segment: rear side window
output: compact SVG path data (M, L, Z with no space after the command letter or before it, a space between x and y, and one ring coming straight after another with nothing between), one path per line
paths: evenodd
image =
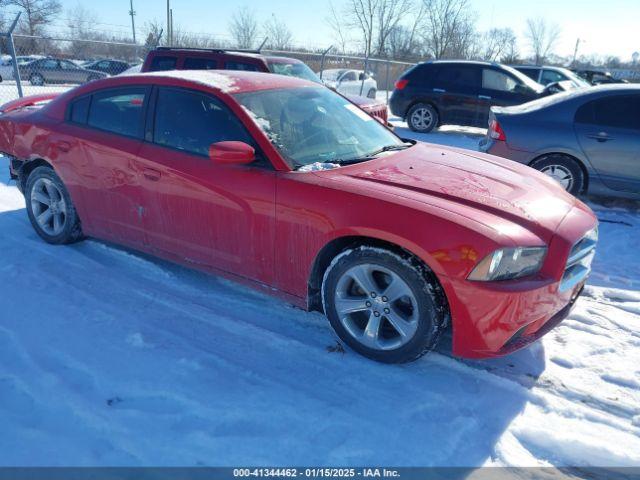
M176 57L166 56L157 56L152 59L150 71L163 71L172 70L176 69L177 59Z
M72 102L71 107L70 105L69 120L74 123L86 124L89 111L89 107L91 102L91 96L86 96L76 100Z
M159 88L155 110L154 142L164 146L203 156L208 156L209 148L212 143L223 141L240 141L253 145L253 141L237 117L224 105L218 100L208 95L188 90L169 88Z
M493 90L508 92L514 91L518 83L514 78L507 74L493 69L483 69L482 76L482 84L483 88Z
M435 84L474 88L479 86L479 69L463 65L440 65L436 75L436 80Z
M114 90L110 90L94 93L90 106L87 124L92 127L121 135L138 138L142 137L144 104L146 91L146 87L133 87Z
M517 70L528 77L537 82L538 80L539 75L539 71L538 69L526 68L517 68Z
M640 130L640 95L619 95L610 97L603 98L586 103L577 110L575 119L576 123L590 124L599 126Z
M567 80L567 79L563 74L556 71L550 70L543 70L541 79L541 83L544 85L551 83L559 82Z
M225 64L225 69L230 70L256 71L259 71L257 66L253 64L241 62L231 61L226 61Z
M185 58L183 66L183 69L188 70L209 70L217 68L217 61L212 59L192 57L193 58Z

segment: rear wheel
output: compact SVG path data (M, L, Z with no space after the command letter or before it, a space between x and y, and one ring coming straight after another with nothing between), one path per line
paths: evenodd
M67 190L52 168L45 166L35 168L28 177L25 192L25 196L28 215L33 227L41 238L52 244L61 244L72 243L82 238L81 226L75 209Z
M368 247L361 247L341 254L327 271L323 283L323 302L326 314L332 326L340 338L355 351L371 359L386 363L400 363L415 360L435 347L446 323L443 302L437 282L430 272L427 276L416 261L385 250Z
M577 161L570 157L560 154L554 154L542 157L532 162L530 166L549 176L558 182L565 190L574 195L577 195L583 192L585 185L585 176L583 171Z
M45 83L44 77L41 74L35 73L30 76L30 81L31 85L36 86L43 86Z
M407 114L407 122L411 130L422 133L426 133L430 132L438 125L439 119L438 113L432 105L424 103L418 103L410 108Z

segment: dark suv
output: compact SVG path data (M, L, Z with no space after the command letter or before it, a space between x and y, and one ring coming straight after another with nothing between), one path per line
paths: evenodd
M303 62L294 58L264 55L260 51L211 49L179 48L159 47L148 53L141 70L143 72L173 70L210 70L214 69L229 70L242 70L264 72L292 76L322 84L321 79ZM370 115L386 125L388 116L386 104L377 100L355 95L343 95L350 101L355 104Z
M406 120L412 130L425 133L440 125L451 124L470 126L487 127L490 107L495 106L508 106L520 104L548 95L551 91L514 69L497 63L463 61L431 61L418 64L403 74L396 83L389 104L392 113Z

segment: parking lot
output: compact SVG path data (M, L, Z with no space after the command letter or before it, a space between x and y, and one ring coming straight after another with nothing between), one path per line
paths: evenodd
M304 312L262 293L93 240L59 248L42 243L29 224L21 195L8 177L6 159L0 161L0 231L2 304L0 308L0 422L0 465L267 465L290 464L345 465L493 465L552 466L575 465L628 466L640 463L640 216L633 203L588 201L600 220L600 243L589 283L571 316L538 343L501 360L465 361L452 357L446 342L437 351L411 364L393 367L374 363L338 346L338 340L323 315ZM398 119L392 119L398 133L424 141L475 149L483 130L447 126L429 134L413 134Z

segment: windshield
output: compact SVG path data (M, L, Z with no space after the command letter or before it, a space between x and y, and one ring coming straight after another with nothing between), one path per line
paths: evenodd
M269 61L268 63L269 69L272 73L300 78L317 83L321 83L319 78L306 64L295 62Z
M526 75L519 71L514 68L504 65L506 66L502 66L507 70L513 75L517 77L522 83L536 92L540 93L544 90L544 86L543 86L536 82Z
M339 95L324 87L302 87L290 89L267 90L236 94L235 98L254 119L270 140L294 169L317 163L334 163L343 164L364 161L387 150L407 148L402 141L373 118Z

